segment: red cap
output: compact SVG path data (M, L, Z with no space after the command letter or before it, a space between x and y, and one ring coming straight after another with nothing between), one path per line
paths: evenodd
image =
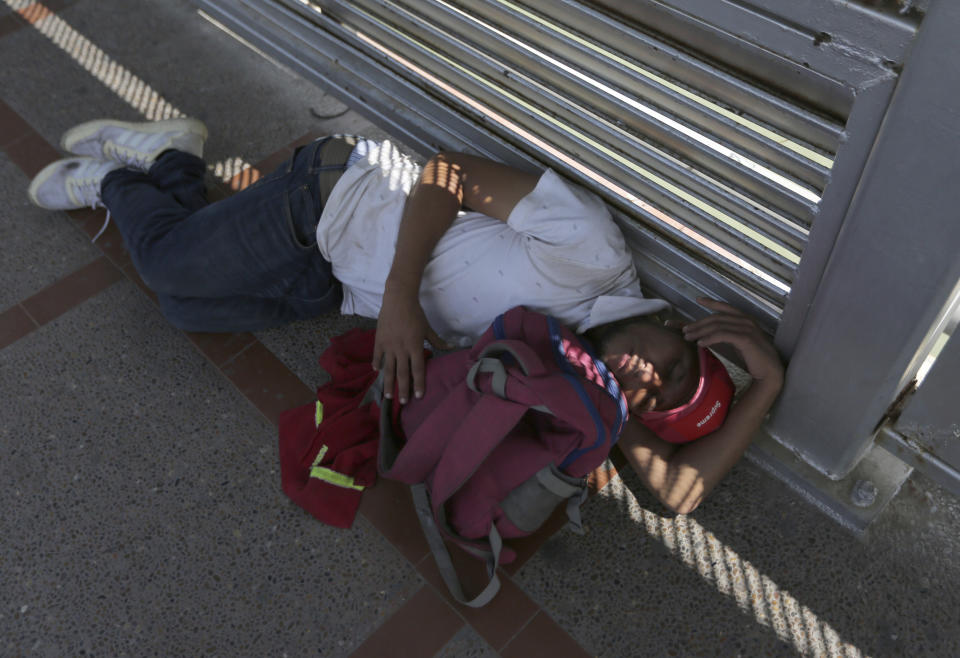
M721 426L730 408L734 391L734 386L723 364L709 350L699 347L700 380L696 391L690 401L681 406L669 410L644 412L639 415L639 420L661 438L672 443L683 443L690 442L714 431Z

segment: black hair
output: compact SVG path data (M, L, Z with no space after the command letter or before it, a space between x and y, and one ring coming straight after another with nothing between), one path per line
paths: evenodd
M632 316L596 326L586 330L582 335L590 342L596 356L602 357L609 342L627 328L638 323L646 323L664 327L664 319L658 314Z

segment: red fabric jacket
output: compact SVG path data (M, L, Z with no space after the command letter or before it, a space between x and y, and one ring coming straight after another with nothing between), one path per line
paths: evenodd
M375 331L354 329L334 339L319 359L319 364L330 374L331 380L317 389L317 402L285 411L279 418L279 448L283 491L295 502L321 521L333 526L347 528L351 526L361 499L362 491L376 482L376 459L379 430L379 406L373 403L359 406L378 373L371 367Z

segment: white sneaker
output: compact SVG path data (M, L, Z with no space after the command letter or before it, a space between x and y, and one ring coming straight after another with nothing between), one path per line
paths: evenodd
M107 120L97 120L84 123L69 129L61 139L61 147L70 153L108 160L147 171L160 153L173 148L202 158L203 146L208 133L204 124L196 119L180 118L159 121L138 123Z
M76 157L55 161L47 166L37 174L31 182L28 191L29 198L35 205L52 210L67 210L88 207L94 208L103 207L101 196L101 184L106 174L123 166L115 162L86 157Z

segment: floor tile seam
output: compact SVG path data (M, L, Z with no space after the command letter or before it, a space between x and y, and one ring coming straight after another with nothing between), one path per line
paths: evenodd
M506 648L512 640L524 630L540 612L545 612L543 606L523 589L510 574L501 569L497 572L501 581L508 580L533 604L534 610L516 632L512 634L508 640L498 647L493 647L498 653ZM441 590L426 578L419 567L425 562L434 559L432 553L429 553L416 562L414 567L419 577L424 581L425 585L432 588L454 611L469 627L482 637L483 635L460 611L459 607L450 603L446 597L446 592ZM493 600L489 605L495 605L496 595Z
M235 353L219 363L202 349L197 343L192 340L188 331L177 329L175 330L191 345L193 349L206 359L237 392L260 411L250 396L245 395L225 371L226 367L232 364L235 360L252 347L256 346L261 343L255 336L245 345ZM135 264L131 262L122 267L118 267L127 281L131 283L139 290L141 295L151 302L153 306L159 308L158 302L138 286L135 277L139 276ZM101 248L101 253L113 262L109 255ZM78 230L82 232L82 228L78 226Z
M21 304L16 303L0 312L0 351L16 343L21 339L31 334L38 329L40 325L27 311ZM19 324L19 329L25 329L22 333L17 331L10 331L11 328L16 328L18 315L25 320L26 327L23 326L24 322Z
M407 557L401 548L399 543L393 540L379 528L376 520L362 510L358 510L357 514L366 520L381 537L389 544L391 549L411 568L420 579L427 583L426 579L422 575L417 566L425 559L432 555L428 552L415 562ZM378 482L381 476L377 475ZM376 486L375 482L371 487Z
M34 298L88 267L98 259L105 255L103 251L99 250L101 255L95 257L90 261L81 265L74 270L60 276L54 281L15 302L11 307L18 306L30 320L34 326L30 331L25 334L21 338L31 334L50 321L40 323L30 311L26 302ZM46 141L40 133L33 128L20 113L13 109L4 99L0 97L0 104L9 112L17 117L26 126L26 130L17 137L3 144L0 148L6 153L7 149L30 137L35 136ZM117 281L113 281L105 286L92 295L64 308L58 317L81 305L104 290L113 285ZM25 173L19 163L14 162L18 169ZM67 220L69 224L76 226L74 222ZM19 15L15 11L13 15ZM117 266L111 261L111 265Z
M234 379L226 372L226 368L235 363L237 359L249 350L258 347L262 347L276 358L277 355L273 352L255 336L239 350L221 362L216 361L213 356L205 351L195 342L191 338L188 331L177 329L176 330L196 352L208 362L234 391L244 399L262 416L271 424L276 425L275 420L268 415L258 404L254 397L246 394ZM159 306L157 301L139 286L134 278L137 269L131 264L127 267L119 268L124 277L137 288L142 296L147 298L155 307ZM287 374L295 376L296 374L280 361Z
M22 302L30 298L28 297L20 301L13 305L18 306L31 321L35 327L28 333L31 333L37 329L39 329L41 325L33 315L29 311Z
M59 277L53 282L16 302L38 328L47 322L40 323L30 312L24 303L88 267L98 259L103 258L113 266L126 275L124 268L101 247L94 243L99 253L90 261L81 265L74 270ZM30 126L21 115L4 103L10 111L16 114L28 127L28 131L22 134L17 138L5 144L1 147L4 151L22 141L35 136L50 145L48 141L37 131ZM90 239L79 223L72 221L66 211L59 211L60 216L76 231L80 233L85 239ZM65 313L82 304L92 297L116 283L115 280L92 295L79 301L64 309L60 314ZM22 172L28 174L21 168L19 163L15 163Z
M235 353L230 356L221 363L214 363L222 372L229 366L235 364L233 363L251 349L261 345L268 351L275 356L278 356L264 344L255 336L252 336L252 339ZM297 375L292 371L283 364L284 366L290 374ZM182 332L185 336L188 333L182 330ZM224 373L225 377L230 378ZM195 345L199 351L200 348Z
M76 221L70 216L70 211L60 211L66 216L66 220L69 225L87 241L96 248L99 253L120 270L129 278L125 270L125 264L115 258L99 244L93 240L89 234L84 229L82 222Z
M428 588L436 594L440 599L444 601L445 605L452 610L455 615L462 621L464 625L469 627L480 636L479 631L470 623L460 611L457 606L449 602L444 595L444 592L435 586L421 574L416 572L423 582L423 587ZM536 612L531 617L535 616ZM428 555L427 557L432 557Z
M538 617L542 614L549 623L557 629L553 637L559 637L563 639L563 644L571 643L580 649L584 656L590 656L591 652L586 649L576 638L562 627L559 622L555 619L545 610L541 609L538 613L532 616L524 626L524 628L517 632L501 649L501 653L506 653L509 649L512 643L521 638L536 621ZM539 633L535 638L544 637L543 633ZM552 642L546 641L544 644L552 645Z
M254 335L251 340L239 350L226 359L221 363L217 363L210 355L205 352L195 343L191 340L187 332L183 331L179 331L194 348L198 352L218 371L220 376L243 397L260 413L266 417L264 413L250 396L246 395L226 372L225 369L233 363L240 357L249 350L261 345L268 351L273 352L257 338ZM134 278L135 274L135 266L131 263L122 264L116 259L111 256L101 245L94 243L100 254L97 258L104 258L120 271L125 279L136 285ZM42 325L29 312L22 302L35 296L31 295L16 303L23 310L34 326L27 335L37 329ZM397 544L396 544L377 529L377 532L386 539L392 549L396 551L404 561L412 567L416 573L415 566L405 557ZM73 228L86 238L90 239L84 230L82 225L78 222L70 220L69 215L64 214L64 218ZM43 140L43 137L37 131L32 130L23 134L15 140L8 143L11 144L29 137L34 134ZM276 153L285 152L290 150L290 146L286 146L268 157L273 157ZM141 290L141 294L145 296L156 306L156 301L149 296L145 291ZM288 373L296 376L296 374L284 364L284 367ZM81 304L87 300L82 300L77 305ZM375 524L371 522L371 525L376 528ZM424 584L427 584L424 579Z
M539 613L545 612L543 608L538 604L537 611L528 618L522 625L504 644L498 651L501 653L509 647L513 641L523 633L532 623Z
M429 602L418 599L421 593L432 592L443 605L453 613L455 619L461 623L449 633L449 638L435 651L434 655L445 647L453 637L468 624L458 613L456 609L452 606L441 596L435 590L428 582L424 581L421 587L412 592L406 601L395 610L375 628L368 633L350 655L351 657L362 655L360 651L364 645L384 629L395 618L402 614L409 614L410 610L415 610L420 607L428 608Z

